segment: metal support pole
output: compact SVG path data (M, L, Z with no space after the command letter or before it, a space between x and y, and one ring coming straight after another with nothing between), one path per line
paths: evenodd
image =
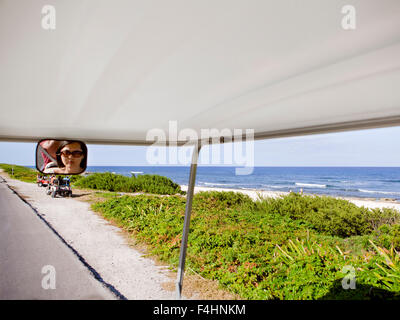
M184 223L181 244L178 271L176 286L177 294L177 299L181 299L181 295L183 282L183 278L184 272L188 238L190 221L195 182L196 177L197 165L198 158L201 147L201 143L195 145L193 150L189 181L187 193L185 213Z

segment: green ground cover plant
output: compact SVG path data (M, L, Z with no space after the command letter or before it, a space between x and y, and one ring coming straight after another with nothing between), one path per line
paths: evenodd
M201 192L194 196L186 265L203 277L219 281L222 286L246 299L369 299L379 297L387 299L399 299L400 262L397 250L398 212L394 210L373 210L355 207L341 200L295 195L289 195L283 198L254 201L244 194L230 192ZM148 244L151 253L173 266L177 266L184 217L185 199L179 196L164 197L145 195L133 196L123 196L92 204L93 208L132 234L136 240ZM353 267L356 277L357 289L343 290L342 281L347 274L345 266ZM384 234L384 241L378 244Z

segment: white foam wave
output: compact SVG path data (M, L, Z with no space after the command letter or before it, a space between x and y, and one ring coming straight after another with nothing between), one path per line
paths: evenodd
M230 184L218 183L214 183L202 182L202 184L212 186L237 186L234 184Z
M326 185L321 184L317 184L301 183L297 183L296 181L295 185L297 186L304 187L319 188L325 188L328 186Z
M400 192L396 192L384 191L368 190L362 189L357 189L361 192L368 193L385 194L392 194L392 195L396 194L400 194Z
M282 189L289 188L293 188L293 185L267 185L263 184L262 187L276 189Z

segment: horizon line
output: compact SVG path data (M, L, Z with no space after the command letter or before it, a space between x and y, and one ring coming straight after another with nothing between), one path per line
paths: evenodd
M366 165L351 165L347 166L333 165L313 165L291 166L285 166L263 165L254 165L253 168L309 168L307 167L314 168L400 168L400 166L394 166L380 165L376 166ZM186 165L87 165L87 167L190 167L191 163ZM204 165L198 164L197 167L216 167L239 168L243 168L244 166L220 165ZM21 165L19 166L36 167L35 165ZM12 165L14 164L9 164Z

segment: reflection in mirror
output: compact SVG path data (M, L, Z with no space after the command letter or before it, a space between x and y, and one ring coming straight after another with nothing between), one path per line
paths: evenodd
M79 174L85 171L87 164L87 148L84 142L73 140L60 140L46 139L41 141L37 144L36 151L36 169L42 173L49 174Z

